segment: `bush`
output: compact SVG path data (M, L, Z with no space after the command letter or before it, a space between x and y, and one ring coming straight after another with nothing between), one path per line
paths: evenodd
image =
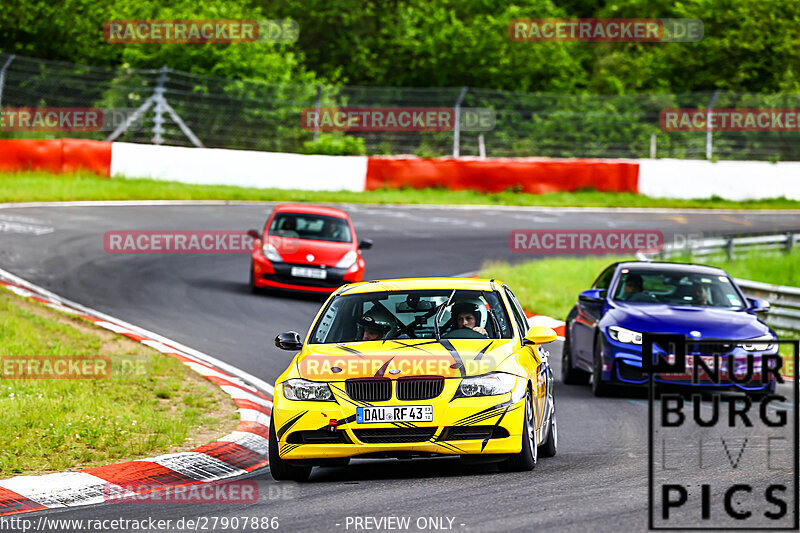
M303 145L302 153L309 154L336 155L366 155L366 146L363 138L356 137L339 134L320 134L317 140L312 140L306 141Z

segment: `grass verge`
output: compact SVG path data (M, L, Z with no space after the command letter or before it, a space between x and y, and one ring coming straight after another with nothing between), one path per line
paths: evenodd
M563 320L576 301L579 292L588 288L604 268L615 261L636 260L631 256L590 256L583 258L549 258L512 265L504 262L488 262L483 266L480 276L500 279L511 285L524 308L536 313L554 317ZM800 251L796 248L790 253L751 253L730 261L721 256L708 258L698 262L722 268L735 278L752 280L781 285L800 287ZM687 257L671 259L677 262L691 262Z
M0 288L0 356L108 356L111 361L112 374L104 379L11 379L0 376L0 479L20 474L36 474L95 466L165 453L187 450L210 441L233 430L238 422L235 405L226 394L177 360L123 337L97 327L83 319L62 314L31 300L21 298Z
M593 191L563 192L538 195L509 191L493 194L488 194L471 191L451 191L444 189L389 189L361 192L339 191L312 191L246 188L230 186L194 185L147 179L102 178L90 173L81 173L57 175L43 172L25 172L21 173L0 173L0 202L107 200L217 200L240 201L290 201L322 203L425 204L454 204L565 207L569 206L588 207L696 208L757 209L800 209L800 201L782 198L736 202L718 198L689 200L655 198L628 193L609 193Z

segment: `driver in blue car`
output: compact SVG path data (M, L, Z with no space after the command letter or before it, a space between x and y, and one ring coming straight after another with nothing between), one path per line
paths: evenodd
M637 302L648 301L648 297L643 291L643 279L641 275L633 273L626 277L623 293L619 297L620 300Z
M451 313L454 318L455 325L455 329L471 329L484 336L488 336L486 329L479 326L481 318L481 313L477 305L469 302L460 302L453 305Z

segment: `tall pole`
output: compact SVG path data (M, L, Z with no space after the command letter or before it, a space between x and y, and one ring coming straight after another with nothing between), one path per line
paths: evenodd
M453 142L453 157L458 159L460 148L460 112L461 104L467 91L467 87L463 87L461 90L454 107L455 116L455 120Z
M719 90L716 90L708 106L707 117L707 124L706 147L706 159L711 161L712 157L713 148L712 143L712 129L711 125L712 121L712 111L719 94Z
M11 54L3 66L0 70L0 109L2 109L2 98L6 72L11 63L14 59L16 57L15 54Z

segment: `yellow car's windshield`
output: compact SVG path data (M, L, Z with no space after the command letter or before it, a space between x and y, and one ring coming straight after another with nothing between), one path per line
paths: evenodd
M511 338L513 334L508 316L497 292L488 291L442 289L431 290L376 292L345 295L335 298L324 311L314 327L310 342L316 344L398 339L436 339L436 329L434 322L438 314L438 327L440 338L460 338L489 339Z

